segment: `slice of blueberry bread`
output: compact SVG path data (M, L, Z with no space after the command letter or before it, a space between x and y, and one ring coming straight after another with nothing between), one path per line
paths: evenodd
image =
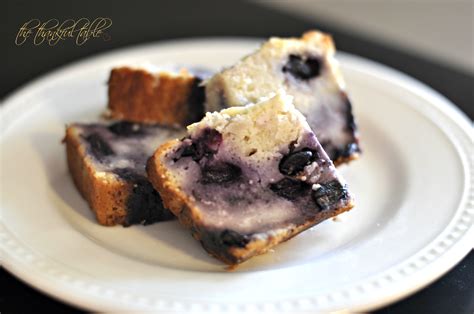
M192 74L187 70L183 69L177 72L152 70L148 67L120 67L112 69L108 84L108 116L113 119L147 123L156 123L169 126L186 126L193 122L199 121L204 115L203 105L205 96L204 88L201 84L203 76L207 76L207 72L203 70L196 75Z
M345 184L302 115L291 103L291 96L278 94L259 103L225 109L220 112L208 113L202 121L188 127L188 136L180 140L169 141L161 146L147 163L148 177L163 199L165 206L170 209L201 243L206 251L220 260L230 265L238 264L290 238L324 220L348 210L353 206L353 199Z
M283 89L290 95L294 96L294 105L306 118L308 123L318 138L324 149L334 163L339 164L356 158L360 152L356 127L352 112L351 103L345 90L345 84L340 72L338 64L334 57L335 47L331 37L326 34L316 31L306 32L301 38L271 38L261 46L259 50L243 59L233 66L214 75L206 84L206 111L213 111L226 107L245 105L250 102L256 102L261 98L276 90Z
M133 224L148 224L158 221L170 219L174 217L171 212L164 208L160 197L146 178L145 165L147 160L158 146L166 141L184 134L184 130L180 130L152 125L148 125L123 122L118 122L111 124L81 124L77 123L67 126L65 139L68 167L74 182L81 195L86 199L100 224L109 226L119 224L126 226Z

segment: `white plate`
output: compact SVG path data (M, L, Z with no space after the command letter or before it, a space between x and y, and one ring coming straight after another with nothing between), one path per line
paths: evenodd
M95 121L106 105L106 80L113 65L150 61L157 64L173 63L194 64L216 69L232 63L258 46L255 40L221 39L182 41L143 46L102 55L58 70L28 85L7 99L1 111L1 207L0 243L5 268L23 280L43 291L66 302L92 310L236 311L371 309L401 298L426 285L444 273L469 252L473 243L473 188L472 131L470 122L446 99L420 83L400 73L364 59L346 54L339 55L360 128L364 153L361 159L341 169L357 199L357 207L336 221L327 221L276 248L274 252L252 259L233 272L226 272L223 266L208 256L183 228L174 222L128 228L99 226L72 184L65 163L64 148L60 143L66 123L74 121Z

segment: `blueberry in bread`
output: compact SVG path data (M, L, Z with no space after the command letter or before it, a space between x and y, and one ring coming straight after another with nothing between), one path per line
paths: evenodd
M205 70L196 71L197 75L191 74L186 68L177 72L169 71L158 71L145 67L117 67L112 70L110 76L108 84L108 116L113 119L145 123L156 123L169 126L185 126L193 122L199 121L204 115L204 88L201 84L203 76L209 75Z
M352 112L351 103L345 90L345 84L340 72L338 64L334 57L335 47L331 37L326 34L316 31L306 32L301 38L271 38L261 46L259 50L244 58L233 66L214 75L206 84L206 111L213 111L228 107L245 105L250 102L256 102L261 98L276 90L283 89L290 95L294 96L294 105L305 117L309 125L315 133L326 152L336 165L356 158L360 152L356 127Z
M188 135L183 139L170 141L162 145L147 162L148 178L159 192L166 207L170 209L201 243L206 251L220 260L230 265L238 264L254 256L265 252L272 247L325 220L350 209L353 205L353 199L345 184L300 112L295 109L290 96L280 93L255 104L225 109L220 112L208 113L203 120L188 127Z
M185 131L181 129L175 129L153 125L138 124L126 122L117 122L110 124L97 123L89 124L72 124L67 127L64 141L66 145L67 161L70 173L77 188L89 204L100 224L109 226L119 224L126 226L134 224L149 224L155 222L174 218L171 212L164 208L160 197L147 179L145 169L146 160L151 156L156 148L165 141L182 135Z

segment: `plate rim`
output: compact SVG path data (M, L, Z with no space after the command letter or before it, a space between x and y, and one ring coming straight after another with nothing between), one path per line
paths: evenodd
M400 263L384 271L385 280L396 283L390 272L401 264L427 250L431 257L424 256L427 262L426 266L417 266L412 263L407 269L398 269L398 273L408 273L414 271L418 275L417 284L412 284L397 293L393 291L379 300L366 304L357 304L350 309L363 310L372 309L398 300L422 288L443 275L469 253L474 242L474 228L471 227L474 214L474 184L473 159L460 154L466 175L463 196L454 216L448 225L424 248ZM465 150L469 150L468 146L472 139L469 135L472 130L469 118L447 98L423 83L397 70L380 63L358 56L339 51L337 57L352 68L399 85L426 100L426 106L434 107L438 110L435 114L437 118L449 120L452 124L444 124L442 129L444 133L456 132L463 134L463 139L458 139L452 134L446 134L456 147L459 154ZM96 291L85 300L86 295L75 293L71 290L65 291L61 285L51 285L51 279L57 279L41 274L31 274L24 262L31 255L30 248L23 244L4 224L2 219L0 223L0 246L3 258L2 264L5 269L21 280L52 297L81 308L92 309L122 309L126 306L135 310L140 303L118 303L119 307L104 307L103 300L108 295L98 295ZM104 59L108 59L146 49L154 50L164 46L187 43L203 44L207 42L241 44L257 44L264 39L247 37L218 37L208 38L199 38L162 41L121 48L101 53L67 64L38 77L13 91L4 98L0 107L0 121L5 121L7 116L16 115L15 103L29 93L33 93L50 80L86 63L99 63ZM277 305L275 309L291 309L300 310L309 305L305 297L304 300L285 300ZM456 241L451 240L451 244L439 240L454 223L457 215L457 226L462 229ZM161 302L157 310L175 310L189 301L180 300L179 302ZM269 303L262 302L253 304L239 309L244 311L269 308ZM5 126L0 128L0 138L6 135L10 124L15 122L13 118L10 123L1 123ZM192 302L186 305L194 306L194 310L204 310L213 308ZM228 310L230 305L215 304L221 312ZM322 302L309 302L311 309ZM432 247L434 243L445 243L440 246ZM72 289L67 281L61 284ZM443 265L442 270L437 270L439 264Z

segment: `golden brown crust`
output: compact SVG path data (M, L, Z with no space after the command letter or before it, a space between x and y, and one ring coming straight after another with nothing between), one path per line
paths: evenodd
M301 225L278 230L275 235L269 238L260 240L252 240L243 248L231 247L226 251L223 249L218 251L208 247L202 241L201 223L202 219L193 201L182 192L176 183L171 174L162 160L181 142L178 140L174 140L166 143L161 146L148 161L147 166L147 171L148 177L152 184L162 197L165 207L169 208L178 218L181 224L190 229L192 234L195 239L199 240L208 253L225 263L229 265L235 265L243 262L256 255L263 254L276 245L289 239L320 222L327 219L349 210L354 206L352 202L345 207L334 211L321 211L317 216Z
M302 35L301 40L309 43L314 42L318 43L318 46L323 46L326 51L330 53L334 53L335 49L334 40L333 42L332 36L326 33L319 31L315 30L311 30L306 32Z
M111 226L119 224L124 224L127 213L126 210L126 201L133 188L132 185L117 179L111 175L103 172L97 172L94 168L91 158L87 154L84 147L81 143L80 136L73 127L69 126L66 130L66 135L63 141L66 145L67 161L68 166L75 185L82 195L87 201L95 214L98 222L103 225Z
M339 157L338 159L334 160L333 159L333 164L337 167L341 165L346 164L352 161L359 159L360 155L359 153L354 153L347 157Z
M108 84L108 106L110 118L135 122L148 123L157 123L169 126L185 126L196 119L194 110L202 111L198 104L193 104L193 93L199 83L199 79L185 71L175 75L166 72L152 73L143 69L137 69L126 67L112 69Z

